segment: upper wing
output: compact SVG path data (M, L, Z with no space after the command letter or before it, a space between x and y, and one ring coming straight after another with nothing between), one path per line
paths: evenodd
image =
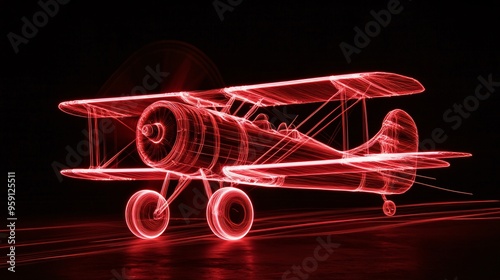
M424 87L415 79L400 75L391 73L379 72L361 73L330 76L281 82L260 84L247 86L230 87L224 89L226 94L237 99L261 106L268 106L296 104L354 99L384 97L412 94L418 93L424 91Z
M448 167L449 163L440 158L450 158L471 156L472 154L456 152L413 152L407 153L371 154L364 156L359 156L336 159L278 163L250 165L228 166L223 168L224 174L230 178L245 181L250 180L254 181L258 178L265 178L287 176L302 176L351 173L364 172L376 172L381 171L419 169Z
M91 117L96 118L111 117L116 118L120 117L137 116L141 114L146 107L157 101L165 101L180 102L205 107L216 107L225 106L227 100L224 95L220 93L220 90L212 90L200 98L198 96L201 92L194 94L190 92L180 92L130 96L92 99L88 99L63 102L59 104L59 109L69 114L84 117Z
M156 101L167 100L189 104L200 107L223 107L228 105L229 100L234 99L258 105L262 107L269 106L331 101L353 99L384 97L421 93L425 88L415 79L396 74L380 72L362 73L330 76L315 78L233 87L204 91L180 92L106 98L67 101L59 104L59 108L66 113L83 117L123 117L140 115L145 108Z

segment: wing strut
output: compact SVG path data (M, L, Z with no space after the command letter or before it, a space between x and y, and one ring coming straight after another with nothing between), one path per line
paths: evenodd
M88 116L88 140L89 144L90 164L90 168L99 167L100 163L99 137L98 122L97 118L93 117L95 113L93 108L87 108Z
M362 119L363 125L363 137L364 143L367 143L369 139L368 120L367 111L366 100L364 97L362 100L362 113L363 121ZM370 146L366 145L366 154L369 154L369 147Z
M346 106L346 101L347 103L346 97L345 90L342 90L341 95L341 117L342 123L343 143L343 151L347 151L349 148L349 146L348 141L349 143L348 134L348 120L346 114L347 113Z
M207 197L210 198L212 194L212 190L206 177L206 175L204 171L200 168L199 171L202 178L202 180Z
M253 105L245 115L244 118L248 120L256 111L261 105L261 101L259 101Z

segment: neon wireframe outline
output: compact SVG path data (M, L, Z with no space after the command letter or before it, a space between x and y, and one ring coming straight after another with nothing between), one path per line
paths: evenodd
M378 133L369 140L365 99L413 94L424 91L424 87L414 79L397 74L381 72L368 72L226 88L204 91L181 92L60 102L59 107L64 112L89 119L89 137L91 148L91 165L89 169L76 168L60 171L64 176L92 180L163 180L161 191L141 190L130 198L125 211L126 223L133 234L146 240L160 236L167 227L169 218L169 205L186 187L193 180L203 180L208 198L207 221L213 233L221 239L234 240L243 238L249 231L253 223L253 206L248 196L236 186L241 185L377 193L384 199L383 211L388 217L396 213L396 203L386 199L385 195L405 193L415 182L417 169L446 167L450 164L442 159L471 156L467 153L438 151L432 152L418 152L418 129L412 118L403 110L397 109L387 114ZM120 122L125 117L136 118L135 139L119 152L104 161L98 141L97 118L111 118ZM282 124L274 130L265 114L253 116L259 107L311 103L321 103L303 122L293 126ZM357 104L363 105L365 144L349 149L347 133L347 112ZM342 119L343 150L338 150L313 138L332 122ZM145 165L139 167L108 167L126 149L135 143L138 154ZM305 134L298 130L326 104L334 101L341 103ZM243 117L237 116L243 106L230 113L236 100L252 105ZM171 180L178 180L178 184L168 199L165 196ZM218 181L221 188L212 193L209 181ZM243 218L237 221L230 220L233 211L238 211ZM224 182L232 187L224 187Z

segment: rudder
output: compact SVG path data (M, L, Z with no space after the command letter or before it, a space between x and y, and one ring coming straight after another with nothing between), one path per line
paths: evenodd
M384 119L380 131L366 143L348 152L351 154L361 155L372 154L406 153L418 151L418 131L415 123L409 114L402 110L396 109L388 113ZM382 194L400 194L405 192L413 185L416 175L416 161L414 166L406 166L398 170L392 171L367 172L358 190L364 191L375 192Z

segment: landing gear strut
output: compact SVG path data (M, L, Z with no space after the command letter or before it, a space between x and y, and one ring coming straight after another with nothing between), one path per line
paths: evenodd
M200 174L203 181L206 194L209 199L206 211L207 221L210 228L215 235L220 238L226 240L237 240L242 238L248 233L252 226L254 217L253 207L250 198L240 189L233 187L222 187L222 182L219 189L213 193L206 175L204 171L200 169ZM125 212L126 223L131 232L138 237L144 239L153 239L159 236L166 230L170 217L169 206L176 197L182 192L191 181L191 177L180 177L178 183L170 197L166 198L171 174L167 172L160 192L149 190L141 190L134 194L128 201Z

